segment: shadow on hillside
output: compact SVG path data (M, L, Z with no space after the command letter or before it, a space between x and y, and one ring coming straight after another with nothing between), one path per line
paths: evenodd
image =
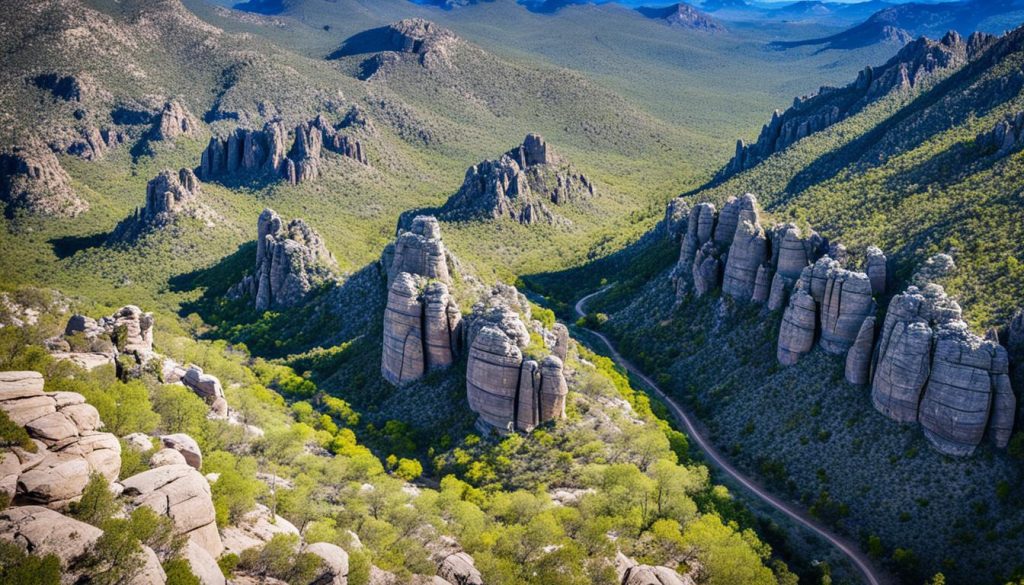
M328 61L348 56L368 54L391 50L397 50L401 48L392 36L391 30L387 27L379 27L357 33L344 41L340 47L327 56Z
M48 242L57 258L62 260L70 257L81 251L92 248L97 248L103 246L109 239L111 233L101 232L82 236L67 236L49 239Z

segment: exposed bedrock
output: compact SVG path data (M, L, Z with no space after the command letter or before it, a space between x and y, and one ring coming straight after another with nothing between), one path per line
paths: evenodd
M461 314L446 285L438 281L429 282L421 276L400 271L390 288L384 318L384 336L381 373L393 385L401 385L418 379L429 369L450 366L459 353L461 336Z
M826 352L834 354L843 354L851 348L857 338L864 320L875 313L876 307L872 297L871 282L866 274L839 269L832 272L827 279L821 306L821 346Z
M71 186L71 180L52 151L40 141L32 140L25 144L12 147L5 151L0 151L0 203L6 207L9 214L18 209L36 215L58 217L74 217L88 210L89 204L75 193Z
M451 284L451 278L447 260L447 253L441 237L440 225L434 216L415 216L408 230L401 230L394 244L386 249L383 258L389 284L401 271Z
M520 349L503 331L493 326L485 326L475 336L470 347L467 368L467 396L470 408L476 412L484 422L498 429L505 430L513 430L515 419L516 394L520 383L520 372L523 360Z
M337 270L336 262L318 233L301 219L294 219L286 225L274 211L268 208L263 211L257 221L257 251L254 271L229 290L228 295L233 298L250 297L256 309L285 308L300 304L311 291L333 278Z
M794 365L802 355L810 352L813 347L816 333L817 315L817 304L811 296L799 285L790 298L789 303L783 315L777 346L777 360L784 365Z
M795 280L788 278L777 272L772 280L767 306L770 311L777 311L784 308L787 304L789 299L789 292L795 284Z
M757 205L755 196L749 193L737 197L730 197L723 207L718 216L714 231L713 239L718 244L728 246L732 243L737 229L741 224L741 220L744 212L751 214L756 221L757 215Z
M183 104L176 100L170 100L164 106L160 113L155 129L154 135L157 140L172 140L180 136L192 136L198 132L199 123Z
M557 206L584 199L595 194L594 185L589 179L555 154L540 135L528 134L522 144L509 151L496 160L486 160L468 169L462 187L443 205L442 217L460 219L472 217L509 218L527 225L542 222L568 221L556 216L549 204Z
M869 246L866 251L866 258L865 271L870 281L873 294L877 296L883 295L886 291L888 274L887 263L886 257L879 248L873 246Z
M758 222L756 210L743 208L740 212L738 225L732 229L734 234L727 258L722 286L722 292L736 299L751 300L756 286L758 272L762 265L768 258L768 242L763 229ZM752 195L742 200L753 203ZM766 275L762 280L768 280Z

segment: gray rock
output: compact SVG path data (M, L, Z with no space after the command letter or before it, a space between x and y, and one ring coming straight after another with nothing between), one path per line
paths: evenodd
M334 544L322 542L306 545L304 552L315 555L323 561L324 570L310 585L347 585L349 570L349 558L346 551Z
M733 228L734 237L731 244L726 262L722 287L723 293L738 300L747 301L751 299L756 285L758 271L762 264L768 260L768 243L765 234L758 221L755 209L748 210L744 208L739 212L738 225ZM755 202L752 195L747 195L744 200L751 206L755 206Z
M163 170L147 184L146 199L145 207L141 210L140 215L143 221L150 223L161 223L165 222L175 215L186 211L195 209L197 199L201 193L200 183L191 169L183 168L176 173L170 170Z
M500 430L511 431L514 427L514 411L516 394L519 386L519 378L522 355L518 346L500 329L488 324L477 333L471 343L467 365L467 396L471 410L479 414L480 418L489 425Z
M561 323L555 323L552 329L556 339L552 354L554 355L564 362L568 354L569 338L569 333L567 327Z
M667 205L663 225L667 236L675 242L688 232L688 220L691 210L689 204L683 199L678 197L672 199Z
M728 199L718 216L713 238L714 242L723 246L729 246L733 242L737 228L740 224L742 212L748 212L757 218L757 205L755 196L748 193L738 197L732 197Z
M542 421L540 412L541 404L541 372L539 364L533 360L527 360L522 363L519 379L516 413L516 428L523 431L530 432Z
M770 266L766 264L762 264L758 268L755 280L751 301L758 304L764 304L769 300L773 279L772 272Z
M184 106L176 100L170 100L164 106L160 114L155 130L155 139L160 140L172 140L182 135L191 136L198 132L198 122Z
M441 238L440 226L436 217L430 216L417 216L413 220L409 230L401 230L394 245L392 262L387 266L388 282L392 282L398 273L405 272L430 279L434 279L450 285L451 279L444 245Z
M175 450L181 453L186 463L197 470L201 470L203 460L201 451L195 440L187 434L179 433L161 436L161 441L164 447Z
M876 320L874 316L868 316L863 321L854 343L847 352L845 366L845 380L854 385L864 385L870 382L870 369L873 350Z
M864 319L874 314L876 307L872 297L871 283L866 274L837 269L829 273L821 304L821 346L827 352L833 354L845 354L853 344L857 337Z
M541 422L565 418L565 402L568 391L568 387L564 376L562 360L554 356L548 356L541 362L540 369L541 378L540 391L540 406L539 413Z
M916 422L921 394L930 372L932 331L925 322L917 321L910 322L898 321L890 326L885 324L879 345L872 385L872 399L876 410L898 422Z
M483 585L483 580L479 570L476 569L474 560L471 556L464 552L459 552L446 556L440 563L437 570L437 575L452 585Z
M817 305L812 297L804 290L799 285L790 298L789 303L784 313L777 344L777 358L780 364L787 365L794 365L802 355L810 352L813 347L816 332L817 314Z
M185 374L181 379L182 383L196 394L205 400L209 401L224 397L223 388L218 378L209 374L205 374L199 366L194 365L190 365Z
M793 224L786 224L773 231L773 259L777 273L792 281L796 281L805 267L816 261L821 243L821 238L813 231L805 238L798 227Z
M789 297L789 291L794 286L794 282L781 274L777 272L773 277L767 306L770 311L777 311L783 308L787 305Z
M405 272L399 272L390 288L384 319L384 336L381 372L384 378L394 385L401 385L420 378L426 370L423 306L420 301L420 292L424 284L422 279Z
M883 295L886 291L887 277L887 261L885 256L879 248L871 246L867 248L866 257L866 266L865 270L870 280L873 294L877 296Z
M694 258L692 272L693 291L696 297L701 297L718 286L721 272L721 261L718 256L719 250L713 242L706 242L697 252Z
M693 579L688 575L681 575L677 572L666 567L660 566L636 565L626 569L620 585L694 585Z
M34 139L23 145L14 146L6 150L0 150L0 202L6 206L9 213L21 209L35 215L58 217L75 217L89 209L89 203L78 196L71 186L71 180L52 151L40 141Z
M453 298L449 295L447 287L443 282L432 282L427 285L423 295L423 317L426 352L426 365L428 369L449 367L459 353L459 342L461 338L461 313Z

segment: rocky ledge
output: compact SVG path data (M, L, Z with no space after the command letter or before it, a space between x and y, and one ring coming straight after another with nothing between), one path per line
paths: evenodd
M228 297L234 299L249 298L257 310L291 307L302 303L310 292L335 277L337 266L333 256L327 249L320 235L301 219L293 219L286 226L276 212L268 208L261 213L257 222L257 241L256 260L253 272L228 290Z
M918 87L922 82L939 74L957 69L980 54L995 41L995 37L978 32L966 40L954 32L950 32L937 42L923 37L908 44L886 63L878 68L867 67L860 73L855 81L843 88L823 87L814 95L795 99L793 105L784 112L776 110L768 124L764 125L756 142L748 144L738 139L734 157L716 176L715 181L721 181L752 167L806 137L831 126L861 111L868 105L894 92L905 92Z
M554 223L560 219L552 211L549 204L557 206L591 197L596 193L593 183L552 152L542 137L536 134L528 134L523 143L496 160L486 160L468 169L463 185L444 205L441 211L442 218L463 219L471 217L508 218L527 225L541 222Z
M290 135L283 122L276 120L266 123L262 130L239 128L226 137L212 137L202 156L199 175L205 182L242 173L256 174L265 172L294 184L319 179L324 149L367 165L369 160L362 144L358 139L341 132L342 128L331 124L323 115L311 121L300 124L293 129L291 146L286 148Z
M55 217L74 217L89 209L88 203L76 195L71 186L71 181L54 154L47 146L37 141L31 141L26 144L14 147L0 153L0 202L5 206L7 214L11 215L18 209L31 214Z

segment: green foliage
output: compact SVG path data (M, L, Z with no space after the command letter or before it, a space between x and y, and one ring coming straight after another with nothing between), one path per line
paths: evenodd
M59 585L61 581L61 567L59 558L52 554L40 557L26 553L18 544L4 540L0 540L0 581L8 585Z
M185 433L195 438L201 447L207 425L207 415L209 408L204 401L184 386L178 385L160 385L153 393L153 407L160 417L160 428L167 433Z
M6 412L0 411L0 447L5 448L18 447L34 454L37 450L37 445L33 442L25 429L10 419Z
M321 572L322 560L318 557L309 553L296 553L300 543L300 536L291 534L277 534L262 547L245 550L239 557L238 569L251 574L283 580L294 585L310 583Z
M766 545L760 543L752 531L739 531L723 524L715 516L703 516L687 527L683 534L683 542L698 549L698 557L708 575L707 582L713 585L724 585L737 583L770 585L776 582L771 570L763 566L760 561L768 557L770 553Z
M162 565L166 575L166 581L167 585L201 585L199 578L193 573L190 565L186 559L180 558L176 558L166 561Z
M122 508L109 488L109 483L105 477L98 473L93 473L81 495L81 499L76 502L72 502L69 508L69 513L72 517L96 526L101 526Z
M96 407L104 424L104 430L119 436L140 432L148 434L155 430L160 421L160 415L154 412L150 399L149 390L141 380L133 380L126 383L119 381L110 382L90 377L81 378L55 385L65 390L77 392L83 395L89 403Z
M223 451L215 451L204 456L203 467L204 473L214 473L219 474L217 481L212 484L211 488L218 527L224 527L236 522L244 515L255 507L257 497L265 490L265 485L256 478L257 462L253 457L237 457L231 453Z

